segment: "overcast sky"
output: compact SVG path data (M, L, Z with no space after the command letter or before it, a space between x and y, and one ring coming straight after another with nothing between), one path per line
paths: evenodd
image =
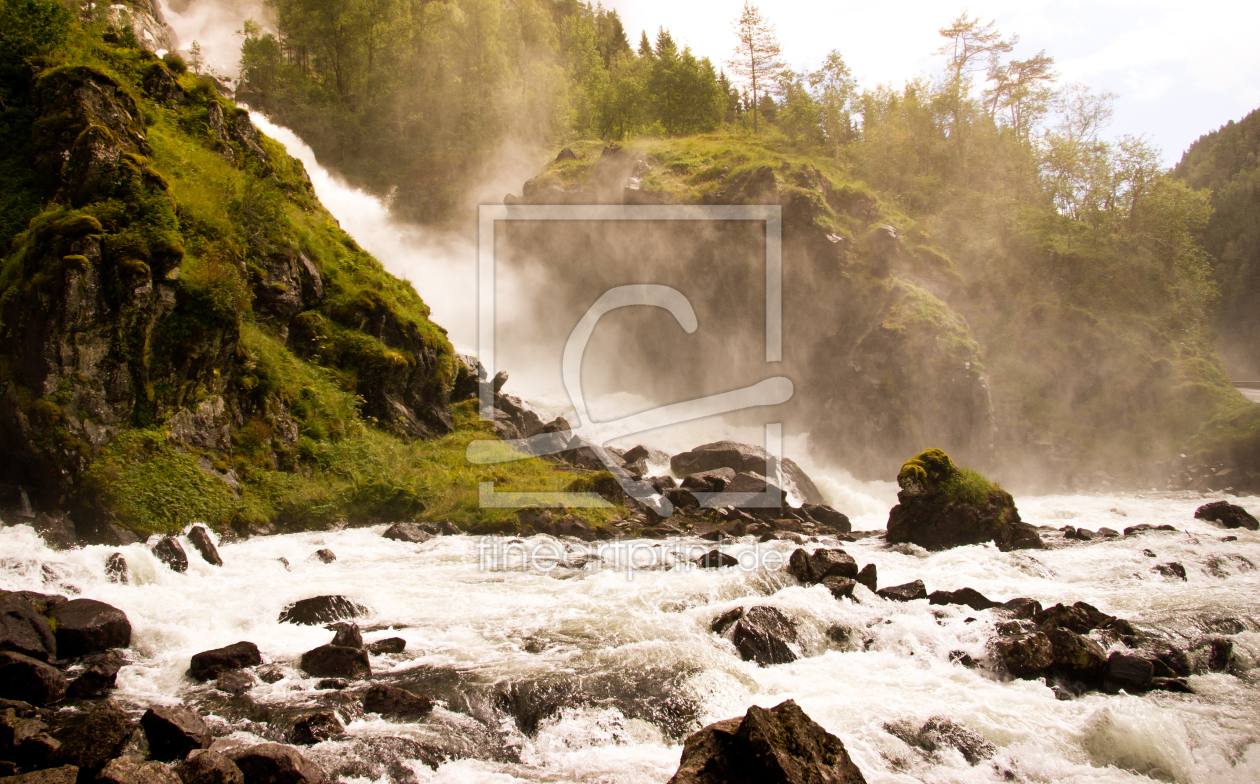
M932 54L942 43L937 30L964 10L996 23L1001 32L1021 36L1013 56L1025 59L1043 49L1055 60L1063 81L1076 81L1120 94L1109 135L1144 134L1163 150L1166 163L1172 166L1195 138L1260 107L1260 2L1228 2L1224 0L985 0L885 0L881 2L810 2L806 0L779 0L761 3L762 14L775 22L785 61L796 70L815 68L830 49L838 49L864 88L887 82L898 86L917 74L939 75L942 59ZM720 65L729 57L735 41L731 23L739 14L744 0L708 0L690 3L667 0L605 0L604 5L618 10L634 47L645 28L653 38L659 25L667 26L675 38Z

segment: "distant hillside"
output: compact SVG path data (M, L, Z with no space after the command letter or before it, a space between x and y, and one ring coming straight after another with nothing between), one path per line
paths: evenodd
M1188 148L1173 173L1195 188L1211 189L1214 213L1202 232L1203 244L1215 259L1213 271L1220 288L1221 297L1212 323L1218 334L1217 344L1223 361L1233 377L1243 380L1260 380L1260 109L1236 123L1232 121L1218 130L1203 136Z

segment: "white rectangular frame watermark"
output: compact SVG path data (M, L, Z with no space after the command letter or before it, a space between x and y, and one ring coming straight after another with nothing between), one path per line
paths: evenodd
M612 222L617 221L752 221L765 223L765 363L782 362L782 209L780 205L543 205L512 204L508 205L480 205L478 213L478 337L477 358L487 374L480 380L478 394L480 418L493 422L494 393L492 381L496 374L496 293L495 289L496 245L496 226L499 222L516 221ZM517 508L525 506L610 507L610 503L595 493L539 492L496 492L492 481L479 483L479 504L484 508ZM775 475L782 474L782 423L766 423L765 448L775 462ZM750 493L699 493L696 498L706 507L743 503L749 506ZM769 489L755 497L765 496L767 503L775 494ZM778 476L767 476L772 480L783 484Z

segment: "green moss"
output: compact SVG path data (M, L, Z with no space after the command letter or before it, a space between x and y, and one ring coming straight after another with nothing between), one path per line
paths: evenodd
M913 481L923 485L933 486L946 500L977 506L987 505L994 496L1005 494L1001 488L975 470L957 466L946 453L939 449L932 448L924 451L904 463L898 475L898 481L904 488L907 482Z

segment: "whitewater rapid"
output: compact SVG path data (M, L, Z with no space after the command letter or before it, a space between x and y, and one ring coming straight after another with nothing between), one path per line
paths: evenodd
M881 587L922 578L930 591L972 587L998 601L1028 595L1044 603L1087 601L1104 611L1191 641L1219 617L1241 618L1248 630L1232 637L1241 676L1218 672L1189 678L1196 694L1088 695L1062 702L1041 681L1010 681L951 662L952 651L983 659L999 618L990 611L888 602L859 587L853 600L835 600L823 586L802 587L783 568L791 543L726 545L750 567L703 571L685 564L653 569L527 570L494 558L504 541L457 535L415 545L383 539L383 527L266 537L220 545L224 567L211 567L184 541L191 563L186 575L169 571L141 543L122 548L132 573L128 586L107 581L104 561L116 548L93 546L66 552L51 552L27 525L0 528L0 587L92 597L124 609L133 624L132 663L120 672L118 696L137 705L195 700L212 690L185 677L191 654L243 640L256 642L267 661L286 665L289 678L251 691L254 702L285 704L308 694L316 682L292 668L301 653L329 641L326 629L278 623L284 605L320 593L345 595L369 608L367 640L399 635L408 641L405 653L373 658L374 674L406 678L412 672L495 693L514 693L529 684L576 680L572 705L544 716L530 733L499 717L519 756L514 760L461 759L414 769L420 782L664 782L674 773L685 734L707 723L790 698L843 741L870 782L972 782L1008 780L1100 782L1256 782L1260 774L1260 670L1245 671L1260 661L1260 570L1260 532L1224 530L1191 517L1207 497L1106 495L1017 498L1023 518L1035 524L1096 528L1168 523L1180 530L1034 552L1001 553L987 544L932 554L887 550L877 537L843 545L860 564L876 563ZM802 660L765 668L741 660L729 642L709 631L711 621L729 608L774 605L800 624ZM962 723L999 747L996 758L972 767L955 753L928 759L883 729L888 722L944 715ZM406 725L359 719L346 726L351 737L310 747L311 757L332 768L354 738L407 734ZM1169 560L1185 565L1188 581L1169 582L1150 569ZM210 723L245 740L252 734L225 715ZM826 632L838 626L861 643L838 643ZM536 536L519 546L576 547ZM325 565L312 555L324 546L335 551L337 562ZM582 689L607 690L614 691L586 705ZM659 552L660 542L615 545ZM448 715L462 708L444 692ZM1243 507L1260 514L1256 499L1242 499Z

